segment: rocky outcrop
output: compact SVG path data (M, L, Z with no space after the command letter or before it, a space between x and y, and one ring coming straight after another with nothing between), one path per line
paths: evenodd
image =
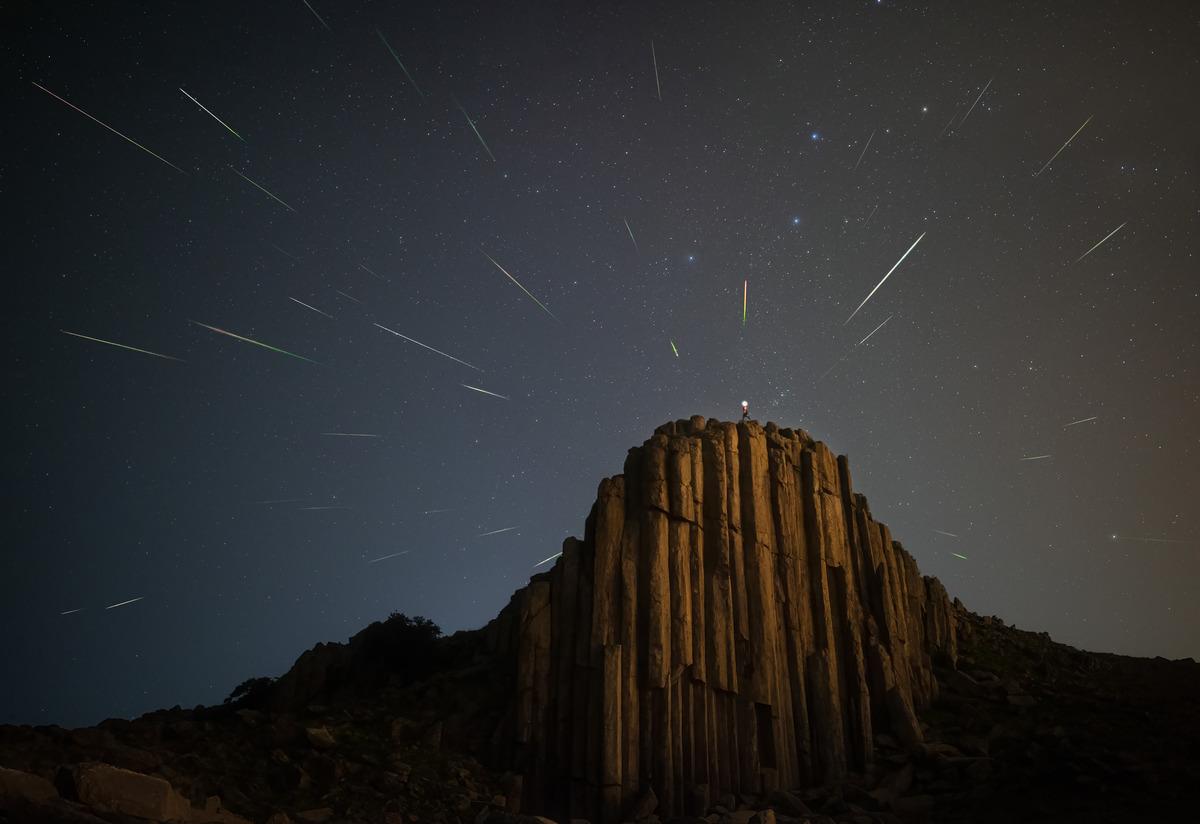
M935 658L953 665L956 654L955 611L941 583L921 576L913 559L871 515L866 499L853 492L848 463L801 430L693 418L665 425L625 460L624 474L602 481L582 539L568 539L554 568L531 579L488 628L489 640L513 685L510 708L495 736L499 760L519 773L524 809L553 816L616 824L652 791L661 816L702 815L714 800L728 793L759 794L842 779L848 771L867 772L873 763L875 732L887 731L909 746L923 739L917 713L936 697Z

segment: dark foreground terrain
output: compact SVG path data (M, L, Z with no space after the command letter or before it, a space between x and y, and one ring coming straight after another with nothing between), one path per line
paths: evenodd
M486 767L503 702L497 692L498 675L482 651L481 632L439 638L432 625L398 616L360 632L348 645L321 645L301 658L288 676L247 682L221 707L162 710L131 721L112 719L91 728L0 726L0 822L7 824L174 821L207 822L354 822L364 824L514 824L536 812L517 810L514 778ZM959 667L937 671L941 697L922 717L926 741L908 748L880 733L873 769L834 786L803 788L756 797L719 797L704 820L710 824L792 824L796 822L1186 822L1200 820L1200 666L1189 660L1142 659L1083 652L959 609ZM624 817L630 821L657 824L656 800L647 794ZM337 667L313 666L319 660L336 660Z

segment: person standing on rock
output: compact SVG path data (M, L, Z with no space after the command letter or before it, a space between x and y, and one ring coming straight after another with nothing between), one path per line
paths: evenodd
M742 414L741 419L744 422L750 420L748 408L748 401L743 400L741 403L741 410Z

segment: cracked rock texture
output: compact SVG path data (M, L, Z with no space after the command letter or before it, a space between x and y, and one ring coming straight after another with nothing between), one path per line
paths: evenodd
M699 815L726 793L755 794L831 781L872 769L875 735L884 731L908 746L923 740L917 717L938 695L933 664L955 665L957 614L942 584L920 574L913 559L871 515L866 499L853 491L848 463L803 431L748 421L736 424L694 417L661 426L642 446L630 450L622 474L602 481L582 539L568 539L553 568L530 579L484 632L512 685L511 701L494 739L498 760L518 772L524 808L552 816L617 824L652 790L661 816Z

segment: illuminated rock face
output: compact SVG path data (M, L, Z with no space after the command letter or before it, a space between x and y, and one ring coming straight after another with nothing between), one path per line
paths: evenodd
M874 733L886 731L908 743L922 738L915 713L934 699L933 657L956 658L954 610L942 584L920 574L913 559L870 514L865 498L853 493L847 462L801 431L693 418L664 425L643 446L630 450L623 474L602 481L582 541L568 538L554 567L518 591L487 632L515 682L508 714L497 733L501 760L520 776L523 810L606 823L623 821L647 787L657 796L660 817L701 814L725 792L760 793L833 779L871 765Z

